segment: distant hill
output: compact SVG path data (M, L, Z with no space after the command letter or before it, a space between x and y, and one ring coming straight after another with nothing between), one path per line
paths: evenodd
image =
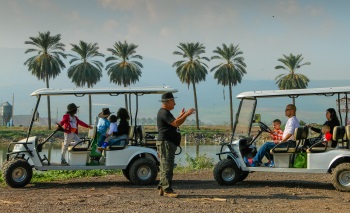
M35 105L36 98L30 96L31 92L41 88L45 87L45 83L38 80L28 72L23 63L29 56L24 54L24 49L7 49L6 50L0 48L0 57L8 59L3 63L9 67L9 69L1 72L2 82L0 85L0 102L10 101L13 93L15 98L14 109L14 115L30 115ZM142 62L144 68L139 82L132 86L156 86L167 85L177 89L179 92L175 94L177 104L174 110L174 114L177 115L183 107L187 109L194 106L192 85L188 86L181 83L176 75L175 70L171 65L155 59L145 58ZM228 88L217 84L217 81L213 77L213 73L209 72L205 82L201 82L196 85L197 91L200 120L207 124L229 124L229 105ZM297 101L297 104L300 109L298 112L304 120L311 122L322 122L324 119L324 112L327 107L335 107L335 100L317 103L315 99L311 100ZM236 113L239 103L235 96L244 91L263 90L274 90L278 89L274 80L268 80L264 73L261 73L261 80L249 80L249 69L247 69L248 74L243 77L243 82L233 88L234 104L234 110ZM87 97L83 97L79 100L76 98L59 98L55 102L55 98L52 98L51 110L52 118L60 120L66 109L67 104L71 102L77 103L80 107L79 112L79 117L87 122L87 114L88 106ZM159 101L160 97L153 95L145 95L139 98L140 107L138 117L154 118L160 105ZM272 118L276 116L284 118L284 108L286 104L291 102L291 100L276 101L271 99L270 102L263 103L262 119L270 122ZM115 113L118 108L124 106L124 97L94 97L93 115L97 115L102 107L109 106ZM308 88L326 87L345 86L349 85L349 80L311 80ZM50 81L50 87L55 88L75 88L74 84L67 77L67 71L65 70L55 79ZM102 79L94 88L113 87L117 85L111 84L105 70ZM46 97L39 107L40 117L47 117ZM196 119L194 116L189 119ZM273 105L275 109L270 109ZM66 63L68 68L68 59Z

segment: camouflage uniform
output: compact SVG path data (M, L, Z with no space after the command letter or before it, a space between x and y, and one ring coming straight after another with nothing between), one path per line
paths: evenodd
M169 141L157 141L157 150L159 154L160 158L160 181L158 185L158 189L162 188L165 192L169 192L173 191L172 185L173 173L174 166L175 154L177 147L173 142Z

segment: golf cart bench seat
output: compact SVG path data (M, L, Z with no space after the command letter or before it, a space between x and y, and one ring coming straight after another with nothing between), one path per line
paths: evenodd
M299 127L294 130L294 137L296 141L289 141L282 143L278 144L273 148L272 148L270 152L271 154L278 153L295 153L301 150L301 148L305 141L308 136L308 128L306 127Z
M135 128L134 126L129 126L129 133L127 137L128 138L122 139L114 139L109 142L113 144L109 146L108 145L107 150L119 150L123 149L128 145L130 140L132 140L134 136L134 132Z
M154 148L156 148L156 143L157 139L158 131L147 131L146 133L144 126L140 126L141 136L142 136L141 145L144 146Z
M78 143L73 146L68 146L68 151L91 151L91 146L92 142L95 138L97 134L97 127L95 126L94 125L92 129L89 129L87 137L85 137L79 138L82 140L78 142Z
M347 134L345 134L347 127L350 131L349 127L350 128L349 126L343 127L345 126L337 126L333 128L332 140L337 142L338 144L341 143L343 144L344 141L346 141ZM323 144L323 141L319 141L321 142L316 143L313 145L308 149L307 150L308 153L318 153L327 151L334 150L334 148Z

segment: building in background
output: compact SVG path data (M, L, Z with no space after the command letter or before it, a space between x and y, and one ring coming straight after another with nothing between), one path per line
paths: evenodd
M13 109L12 105L7 102L5 102L1 104L0 111L0 116L1 118L0 123L2 126L11 125L11 126L13 125L12 120L13 113Z

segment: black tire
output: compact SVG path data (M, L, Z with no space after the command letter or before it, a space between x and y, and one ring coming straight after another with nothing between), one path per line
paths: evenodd
M125 178L130 181L129 170L127 169L122 169L122 172Z
M335 168L332 173L332 182L334 187L339 191L346 192L350 192L350 163L342 163L335 167Z
M135 160L130 167L129 172L130 181L135 184L138 185L146 185L150 184L154 182L157 176L157 167L156 163L149 159L145 158L140 158L136 160Z
M22 159L14 159L10 161L9 161L3 165L3 178L7 185L13 188L18 188L26 186L30 181L32 177L33 173L32 167L30 165L26 160Z
M233 185L238 182L240 178L242 175L242 170L238 168L235 161L231 159L224 159L216 164L213 172L214 178L219 185Z
M238 180L239 182L243 181L248 177L249 173L249 172L246 171L242 171L242 173Z

